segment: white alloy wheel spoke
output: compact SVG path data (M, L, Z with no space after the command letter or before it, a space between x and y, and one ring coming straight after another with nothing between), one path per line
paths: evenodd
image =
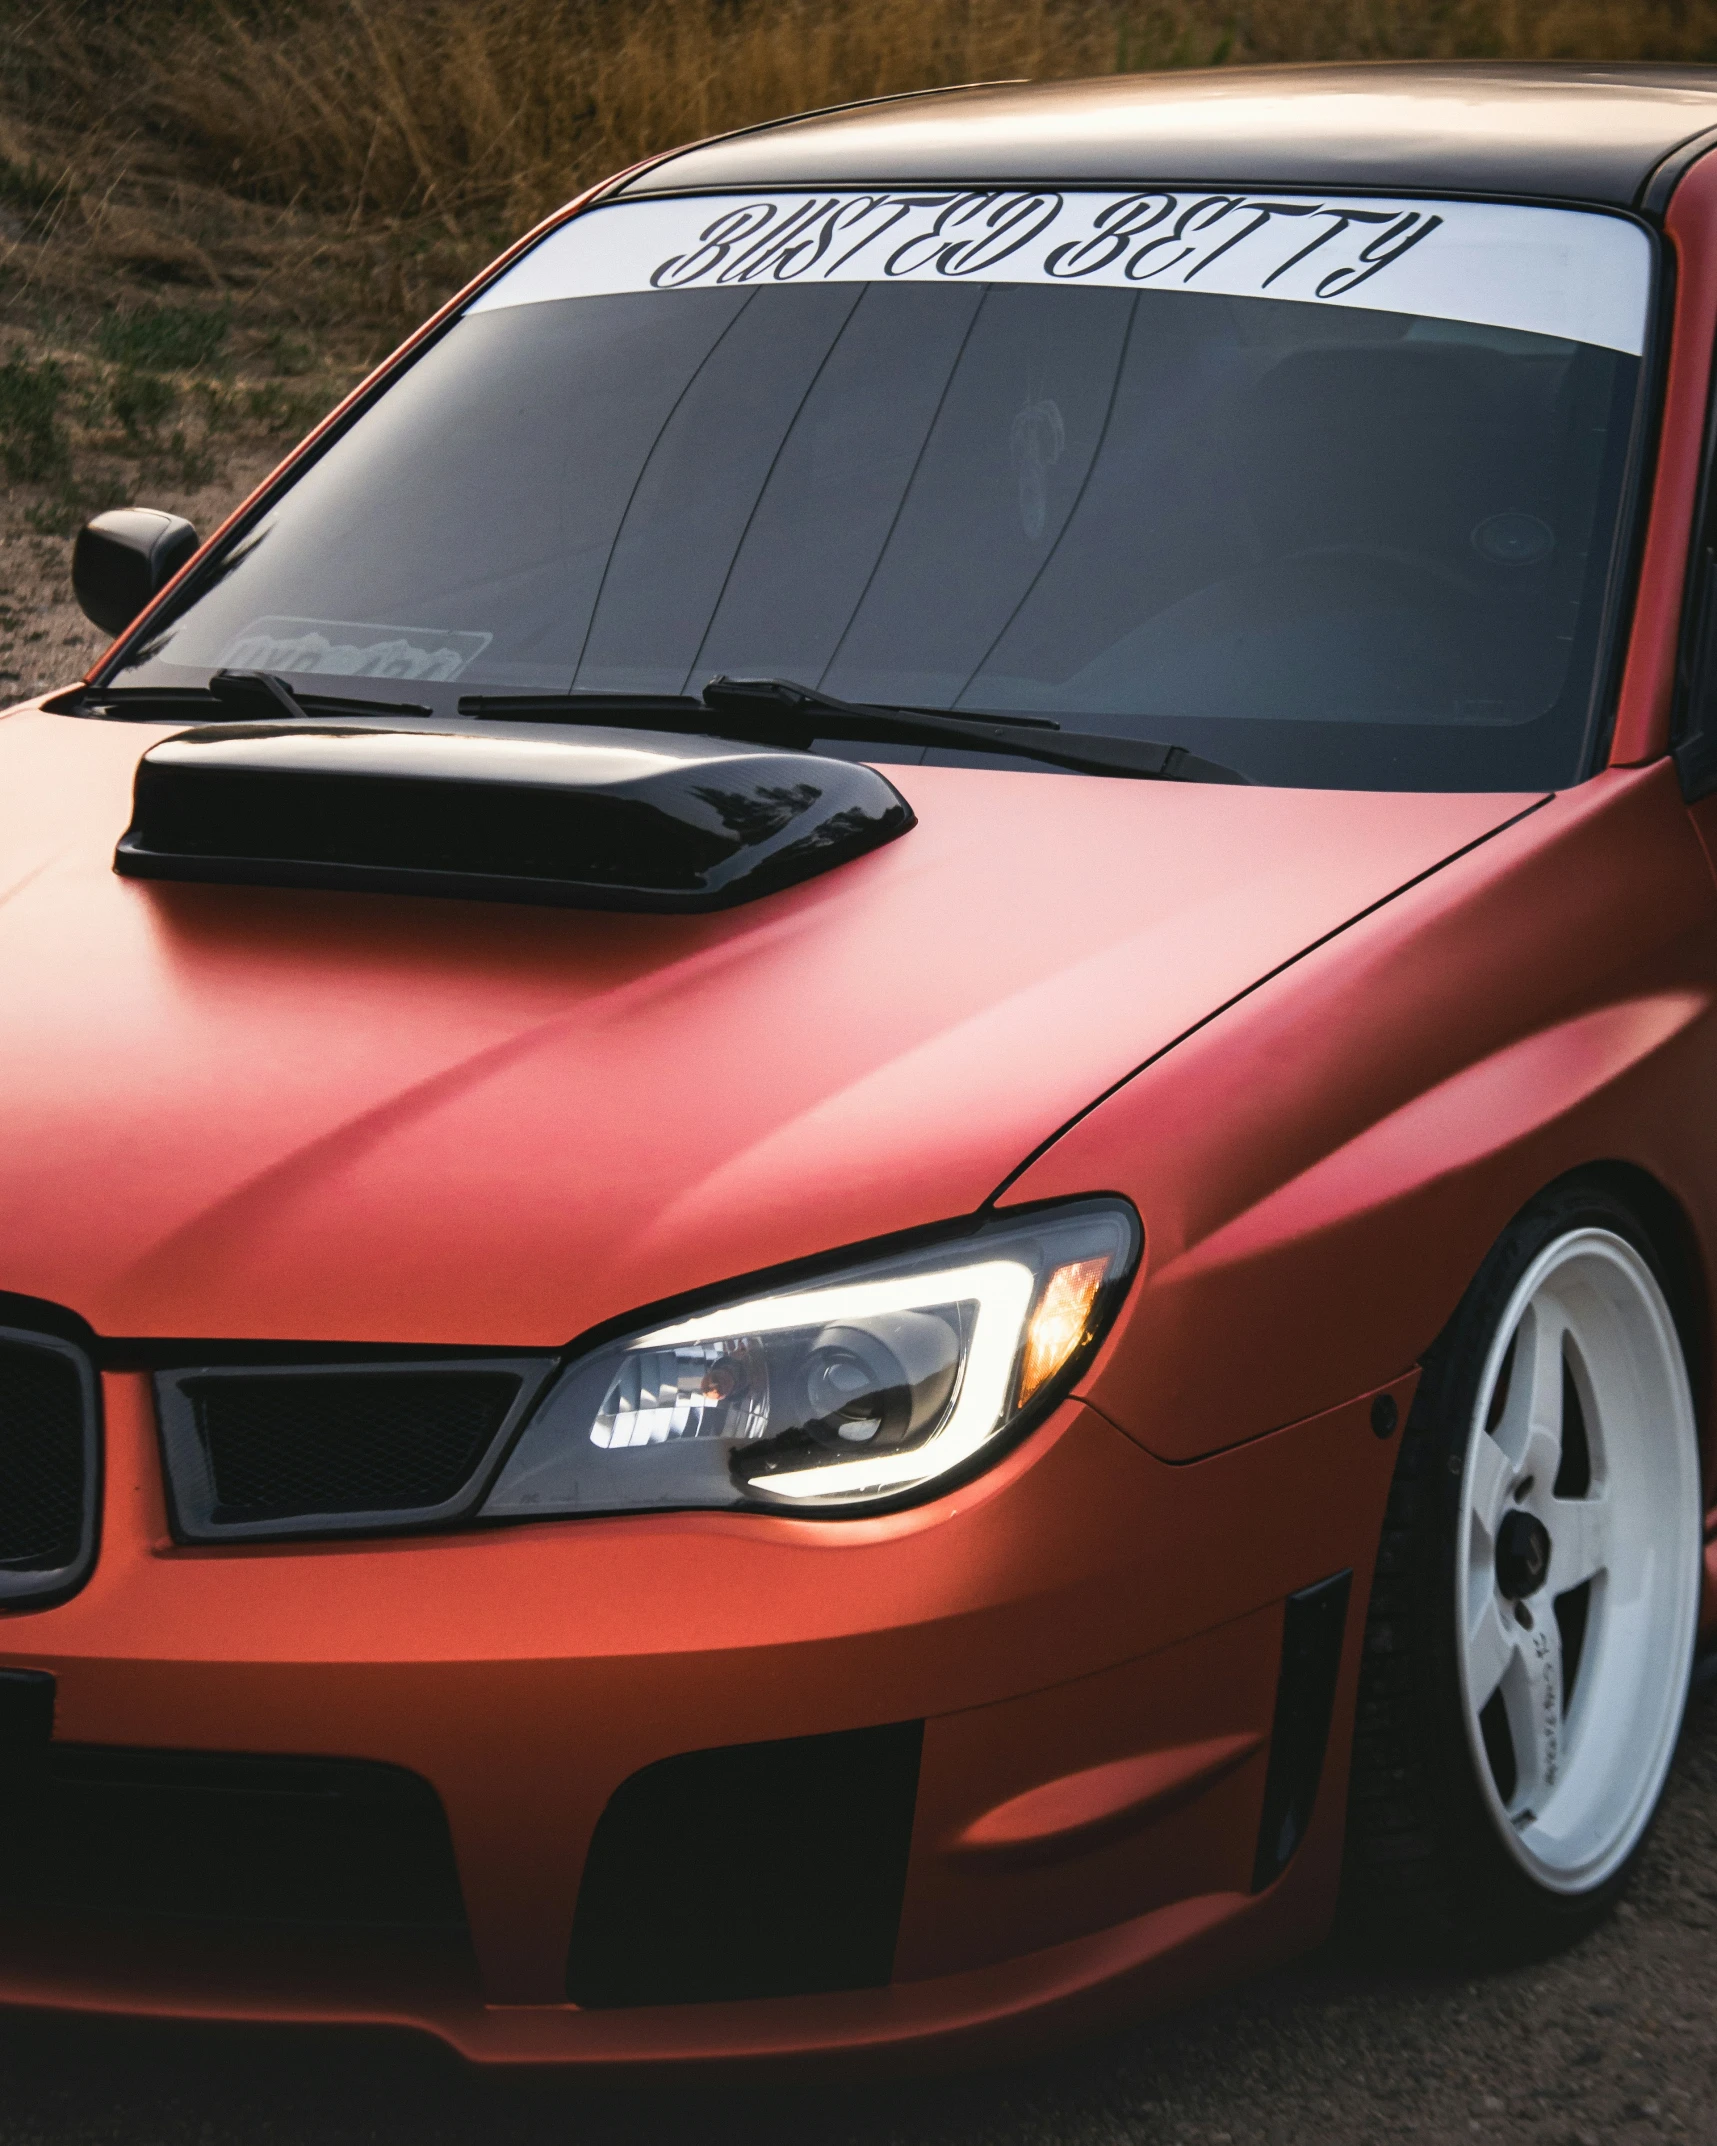
M1521 1629L1510 1667L1500 1683L1518 1772L1510 1815L1528 1812L1539 1816L1562 1776L1564 1754L1562 1653L1559 1626L1547 1602L1529 1629Z
M1469 1508L1488 1539L1494 1542L1498 1524L1505 1508L1515 1472L1507 1456L1493 1437L1482 1433L1475 1437L1468 1491Z
M1552 1551L1548 1592L1559 1596L1606 1571L1610 1560L1611 1515L1608 1497L1601 1493L1582 1499L1552 1499L1542 1508L1551 1537Z
M1518 1487L1515 1494L1522 1502L1541 1507L1548 1499L1560 1468L1562 1448L1562 1430L1559 1411L1555 1428L1535 1424L1518 1472Z
M1515 1656L1521 1634L1509 1606L1492 1592L1467 1631L1467 1657L1470 1686L1480 1711L1499 1687Z
M1547 1492L1557 1473L1562 1450L1565 1340L1568 1322L1559 1301L1548 1295L1533 1303L1519 1325L1503 1415L1496 1428L1496 1440L1513 1463L1516 1480L1528 1477Z

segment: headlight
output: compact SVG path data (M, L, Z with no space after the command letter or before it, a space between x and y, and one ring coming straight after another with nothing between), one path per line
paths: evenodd
M955 1242L871 1261L807 1283L730 1302L612 1343L567 1366L523 1432L483 1510L493 1517L648 1508L759 1505L822 1511L864 1506L929 1486L996 1447L1005 1432L1035 1418L1060 1395L1117 1307L1137 1261L1141 1233L1131 1207L1109 1200L1043 1210L983 1226Z

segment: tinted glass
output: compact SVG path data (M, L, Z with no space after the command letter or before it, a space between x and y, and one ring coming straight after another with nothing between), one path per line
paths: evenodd
M1624 352L1535 333L1377 309L1203 292L1005 284L852 282L817 286L638 290L499 307L462 318L266 512L201 596L167 623L116 684L201 684L221 664L273 669L309 689L391 678L450 713L458 693L557 690L694 693L713 672L786 676L853 700L1048 715L1065 727L1177 742L1268 783L1485 790L1566 783L1582 764L1639 360Z

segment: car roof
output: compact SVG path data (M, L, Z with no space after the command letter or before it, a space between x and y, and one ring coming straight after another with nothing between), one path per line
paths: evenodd
M1375 63L1186 71L1063 82L979 85L874 101L771 123L677 152L626 183L623 194L857 184L1158 181L1488 194L1629 206L1662 204L1647 192L1654 172L1680 170L1676 153L1717 128L1717 68L1644 65Z

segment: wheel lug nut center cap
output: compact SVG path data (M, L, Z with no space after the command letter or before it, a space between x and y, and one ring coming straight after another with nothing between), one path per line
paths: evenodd
M1507 1513L1497 1534L1496 1570L1499 1589L1507 1599L1519 1602L1537 1592L1549 1575L1552 1541L1543 1523L1533 1515L1517 1509Z

